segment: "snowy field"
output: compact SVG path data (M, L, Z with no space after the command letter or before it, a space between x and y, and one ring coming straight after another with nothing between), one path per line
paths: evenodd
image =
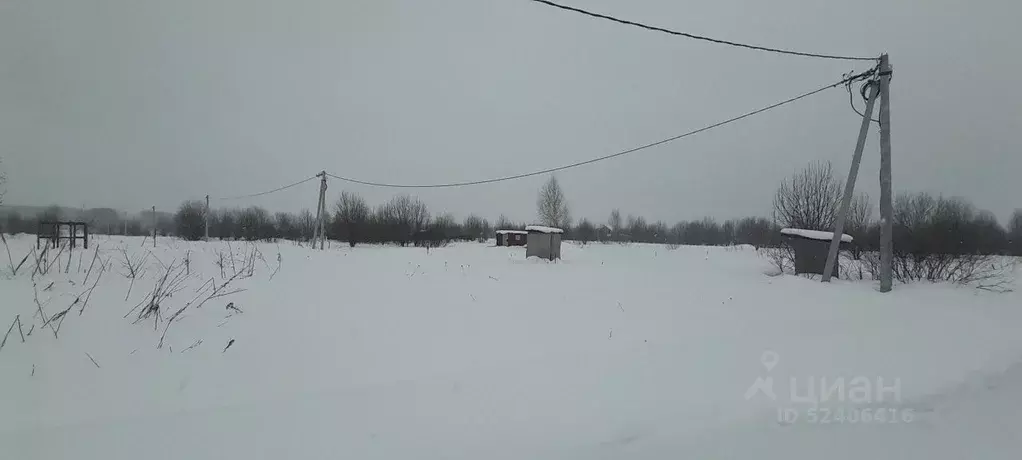
M437 249L334 245L321 253L289 243L190 242L99 236L86 251L62 252L47 274L34 276L32 256L12 278L5 253L0 253L0 334L19 318L0 352L0 458L114 460L128 459L413 458L479 459L718 458L895 459L1018 458L1022 441L1022 295L932 284L897 285L891 294L879 294L872 282L837 281L828 285L793 276L766 276L770 263L751 248L666 247L654 245L564 245L560 263L524 259L525 248L497 248L471 242ZM8 237L14 265L36 245L34 235ZM170 269L163 286L174 292L148 311L146 301ZM132 281L128 260L145 261Z

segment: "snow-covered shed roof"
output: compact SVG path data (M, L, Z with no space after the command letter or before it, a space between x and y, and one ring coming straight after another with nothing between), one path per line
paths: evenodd
M830 241L833 239L834 233L832 232L811 230L792 228L784 228L780 230L781 234L789 236L795 236L804 238L817 240ZM853 237L847 234L842 234L841 239L842 242L849 243L853 241Z
M525 234L529 233L527 231L513 230L498 230L494 233L499 234Z
M530 225L526 227L526 231L532 232L551 233L556 233L558 234L563 233L563 230L559 228L535 225Z

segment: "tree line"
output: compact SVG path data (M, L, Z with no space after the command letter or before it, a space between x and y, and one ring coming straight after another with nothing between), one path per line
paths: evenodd
M776 247L785 243L778 232L783 226L832 232L840 205L844 182L827 162L813 163L781 182L775 192L772 217L748 217L720 222L711 217L671 224L613 210L605 221L583 218L573 222L565 192L553 176L537 194L537 222L565 229L564 239L582 242L635 242L677 245L725 245L746 244L758 247ZM963 198L905 192L894 199L893 241L897 257L921 261L934 254L1022 255L1022 210L1015 211L1007 226L1002 226L991 212L980 210ZM494 222L474 214L459 221L449 213L432 214L424 201L405 193L377 206L370 206L361 195L344 190L325 215L327 237L354 246L360 243L434 246L457 240L486 240L498 229L524 229L525 223L514 223L502 215ZM209 237L221 239L265 240L281 239L307 241L313 238L316 216L306 208L296 213L280 212L272 213L258 206L243 208L210 210ZM868 195L860 193L853 198L844 231L854 237L851 249L857 259L864 252L878 251L880 228ZM184 201L172 216L158 215L156 233L195 240L205 237L205 205L198 201ZM53 206L30 219L11 212L2 223L4 231L12 233L35 233L38 220L60 220L60 208ZM153 220L136 218L111 222L107 218L103 227L90 229L94 233L144 235L152 233Z

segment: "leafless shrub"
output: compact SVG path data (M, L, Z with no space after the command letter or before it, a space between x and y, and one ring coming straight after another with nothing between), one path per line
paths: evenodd
M126 270L123 274L125 277L133 279L142 276L144 271L143 269L144 265L151 253L148 251L144 254L133 257L129 256L126 249L122 247L121 251L123 258L121 262L122 267Z
M857 247L849 251L844 251L840 253L838 262L839 266L839 272L841 279L850 280L864 280L868 271L865 269L865 265L861 259L863 253Z
M935 197L926 193L905 194L898 195L894 203L892 272L895 278L904 283L916 281L949 282L974 286L978 288L995 291L1009 290L1015 261L1000 254L1005 233L990 213L975 210L971 203L961 198ZM865 267L875 279L879 277L879 254L874 251L863 254Z
M789 245L783 244L777 247L765 248L759 252L763 256L777 269L778 273L794 273L794 249Z
M122 248L121 251L123 258L121 264L125 271L123 275L131 280L128 290L125 297L126 302L130 296L130 295L135 279L143 275L144 273L144 265L151 253L147 251L144 255L138 255L134 257L129 256L126 249Z
M220 285L219 287L215 286L213 292L205 299L196 306L196 308L200 308L206 301L245 291L245 289L234 289L228 290L229 284L239 277L242 273L238 273L233 276Z
M905 283L916 281L947 282L973 286L980 289L998 292L1006 292L1012 290L1013 273L1018 263L1014 258L1001 256L977 254L916 254L896 252L892 260L892 273L898 281ZM863 254L862 260L873 279L879 279L880 265L879 252L868 252Z
M184 283L187 279L183 265L172 262L165 271L163 275L158 281L150 293L124 316L125 318L133 313L137 311L137 317L133 324L136 324L144 320L152 318L154 322L154 331L162 320L161 307L165 300L169 298L184 288Z
M774 219L783 226L814 230L825 230L832 229L838 209L842 193L841 181L835 176L830 162L817 162L811 164L780 184L774 198Z
M218 287L212 278L204 283L195 291L196 295L189 301L168 318L163 332L157 345L158 349L162 348L167 334L171 326L179 319L186 309L194 304L196 308L200 308L209 300L222 297L244 291L244 289L237 289L229 290L227 289L231 282L238 278L243 273L237 273ZM196 304L195 301L204 296L206 297ZM160 314L157 308L155 315ZM213 292L208 292L211 287ZM233 302L229 305L233 306ZM240 314L240 309L237 310Z
M242 271L244 273L244 277L252 277L254 274L255 265L257 260L262 261L265 267L269 270L269 266L262 254L255 243L249 243L249 247L245 256Z

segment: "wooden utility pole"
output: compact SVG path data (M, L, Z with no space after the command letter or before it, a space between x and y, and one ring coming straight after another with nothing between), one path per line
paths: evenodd
M209 216L210 212L209 197L208 193L205 197L206 200L205 205L205 210L204 214L205 218L205 228L204 241L209 242Z
M880 130L880 145L881 157L880 180L881 195L880 200L881 226L880 249L880 292L889 292L892 288L892 266L893 256L892 233L893 217L892 194L892 174L890 128L890 99L889 86L892 74L892 68L890 64L888 54L881 54L879 68L879 88L880 106L879 110Z
M156 211L155 206L152 207L153 229L153 236L154 248L156 247L157 227L157 222Z
M822 282L829 282L831 278L837 260L845 223L853 195L858 172L875 103L879 88L875 82L871 82L869 96L864 113L848 177L846 183L840 209L835 224L834 234L831 242L822 277Z

